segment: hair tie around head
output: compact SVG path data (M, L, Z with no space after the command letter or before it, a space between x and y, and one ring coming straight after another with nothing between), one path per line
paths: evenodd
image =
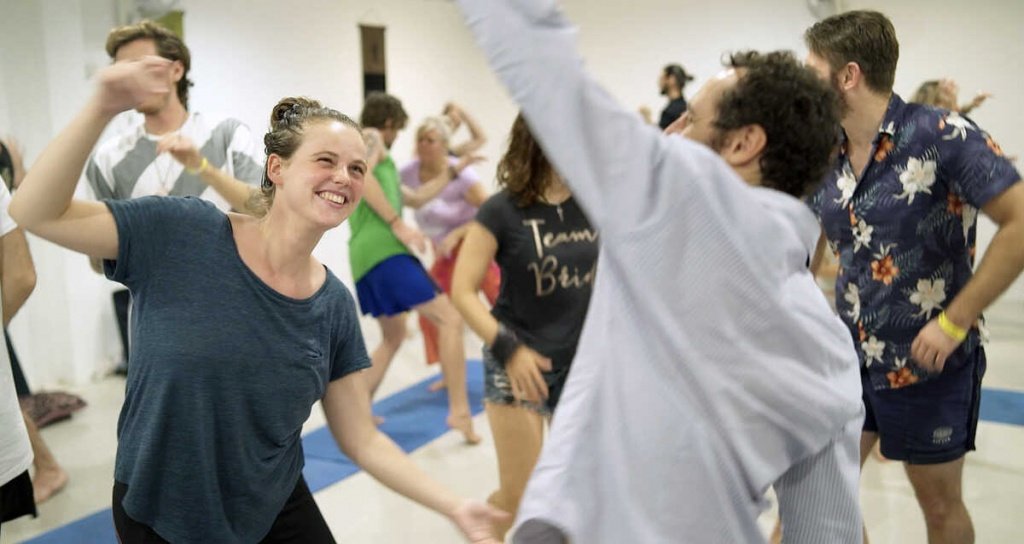
M278 123L284 126L289 126L294 124L301 116L303 109L301 105L297 103L291 103L284 107L278 108L275 112L276 119Z

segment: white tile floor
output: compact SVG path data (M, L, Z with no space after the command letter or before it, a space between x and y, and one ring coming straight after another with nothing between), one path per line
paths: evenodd
M66 489L41 507L39 519L23 519L4 525L0 544L19 542L109 506L117 414L123 394L123 380L112 378L77 390L90 404L70 420L45 429L42 434L72 478ZM1024 543L1024 533L1018 518L1024 510L1024 427L982 422L978 435L978 451L969 455L965 471L965 497L975 523L978 543ZM318 493L316 498L339 543L460 542L454 531L443 519L388 491L362 472ZM862 494L866 522L874 544L925 542L924 523L900 463L870 461L864 470ZM460 493L485 498L496 484L495 458L485 418L478 417L475 424L485 439L481 445L470 448L451 432L417 451L412 457L428 472ZM1003 303L988 312L993 341L988 346L989 368L985 386L1024 391L1024 366L1020 365L1024 344L1024 305ZM422 364L420 337L413 335L402 349L381 389L384 396L418 381L437 370ZM373 346L379 336L373 323L364 323L368 345ZM467 354L476 358L479 342L467 337ZM323 425L319 410L315 410L306 430ZM771 512L761 518L766 531L771 527Z

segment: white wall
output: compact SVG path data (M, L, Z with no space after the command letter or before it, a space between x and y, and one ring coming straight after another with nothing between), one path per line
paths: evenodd
M113 24L112 16L95 23L98 11L101 15L109 2L92 0L88 1L42 0L36 1L0 0L0 68L7 107L3 114L9 122L1 129L16 136L25 146L28 166L58 129L69 121L88 95L83 28L90 22L108 28ZM29 235L30 246L36 265L38 280L35 292L11 324L12 337L32 386L37 388L51 386L58 382L83 382L108 369L119 355L116 327L109 298L111 284L89 271L85 258Z
M0 137L8 137L6 130L10 125L10 121L8 115L9 108L6 90L7 85L5 81L5 71L0 68ZM0 53L0 63L3 62L2 58L2 53ZM0 37L0 44L4 43L2 37Z
M490 180L516 110L486 66L451 2L438 0L304 0L285 3L273 0L185 1L185 34L193 54L191 103L193 110L234 115L262 135L272 104L285 95L310 95L357 118L362 96L358 27L360 22L387 26L388 89L402 99L415 124L453 99L478 117L491 138L483 153L491 160L480 168ZM802 31L814 21L802 0L565 0L566 9L581 28L580 46L593 73L631 109L645 103L657 112L664 104L654 83L663 64L678 61L697 76L687 95L720 69L721 54L731 50L788 48L803 56ZM973 116L1000 140L1008 154L1024 156L1024 136L1012 125L1024 110L1024 96L1020 92L1024 44L1018 33L1024 18L1024 2L1013 0L907 0L900 3L848 0L847 7L884 9L894 20L903 49L896 90L907 97L920 81L948 75L959 80L966 99L974 89L988 89L997 95ZM86 75L105 63L102 47L106 29L114 23L114 0L0 0L0 123L0 132L14 132L25 142L30 162L88 95ZM32 241L40 278L38 290L11 328L35 386L86 379L112 365L119 352L109 299L110 285L87 270L84 259L37 240ZM326 235L316 254L351 286L347 257L347 225ZM399 163L410 157L413 144L412 129L399 137L392 152ZM1024 287L1020 281L1011 296L1024 299ZM994 230L987 224L980 237L984 243Z
M301 9L283 8L280 2L235 0L218 2L186 1L185 35L193 54L193 79L196 83L190 98L193 110L229 113L247 123L259 135L266 131L270 109L282 96L301 95L318 99L358 120L362 99L362 72L358 24L385 25L389 91L400 98L411 117L409 130L402 133L393 146L393 155L399 166L411 157L415 126L424 116L439 113L444 103L454 99L487 123L491 139L484 153L493 160L481 168L490 180L503 138L502 132L510 125L515 111L475 50L453 4L443 1L379 0L368 9L363 2L316 0L301 2ZM348 226L344 224L324 238L316 253L336 274L351 285L347 253Z

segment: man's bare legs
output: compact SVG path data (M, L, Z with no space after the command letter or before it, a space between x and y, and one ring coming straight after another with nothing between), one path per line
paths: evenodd
M386 372L405 337L407 312L391 316L378 317L377 321L382 335L380 343L373 351L371 355L372 367L366 371L366 378L370 388L371 396L375 394Z
M962 498L962 476L964 456L956 460L944 463L924 465L904 464L907 473L925 517L929 544L973 544L975 540L973 525Z
M369 386L371 397L375 394L381 383L385 374L406 335L406 323L407 312L391 316L378 317L377 321L381 331L381 341L371 354L371 367L366 371L365 375ZM377 425L383 424L383 418L375 415L374 419Z
M430 301L415 307L416 311L427 318L437 327L441 365L444 385L447 390L449 402L449 415L447 421L448 426L462 432L467 443L476 444L481 438L474 432L471 412L469 405L466 380L466 362L465 358L462 319L447 295L441 294Z
M34 457L34 475L32 479L35 504L41 504L65 487L69 478L67 474L58 463L50 450L41 437L39 429L28 415L23 412L23 417L27 428Z

